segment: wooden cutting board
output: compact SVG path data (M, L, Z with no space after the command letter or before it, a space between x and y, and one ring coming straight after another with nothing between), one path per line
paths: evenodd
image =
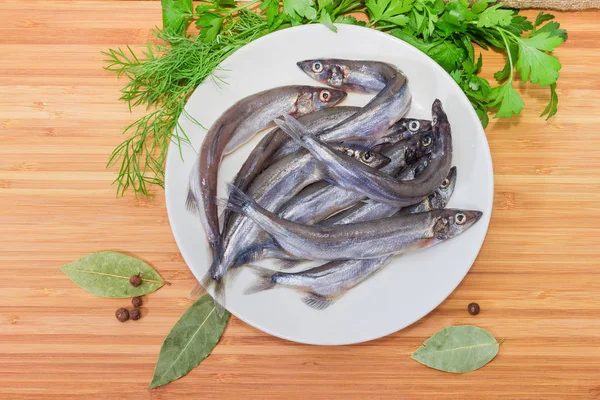
M169 228L162 190L152 199L115 196L114 171L104 169L109 153L122 140L121 129L141 113L132 114L117 100L122 82L104 71L100 51L118 46L143 44L161 21L159 2L67 1L1 1L0 50L0 399L72 399L269 398L412 399L471 398L600 399L600 133L597 127L600 120L600 12L557 13L557 18L569 32L569 40L556 53L563 65L559 86L560 113L548 122L538 117L548 98L548 90L517 84L528 106L520 117L492 121L487 131L495 168L495 202L489 233L477 261L461 285L431 314L403 331L369 343L340 347L303 346L272 337L233 318L214 354L185 378L156 390L147 389L162 340L190 303L186 296L195 283L179 253ZM96 298L77 287L58 270L61 265L100 249L125 251L149 261L172 284L145 298L142 320L120 324L113 313L128 301ZM437 330L452 324L475 324L504 339L498 358L482 369L465 375L447 374L426 368L410 359L410 354ZM502 66L501 56L486 53L486 78ZM481 314L472 318L465 309L471 300L481 304Z

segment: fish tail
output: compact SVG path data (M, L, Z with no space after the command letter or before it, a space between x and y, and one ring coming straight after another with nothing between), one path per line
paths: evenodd
M212 267L205 275L202 279L199 286L206 288L213 286L214 288L214 295L212 296L217 314L221 318L225 313L225 285L223 279L215 279L212 272L211 273ZM191 299L197 290L197 287L192 290L189 296Z
M227 210L228 209L241 214L245 214L246 212L245 210L251 205L253 201L239 188L234 185L230 184L228 185L229 191L229 198L226 203Z
M224 280L219 280L221 281L216 281L213 300L214 300L215 306L216 311L219 318L223 317L225 313L225 284Z
M195 301L205 294L207 293L205 287L200 283L198 283L192 290L188 296L188 298Z
M287 115L283 115L283 120L277 119L274 121L277 126L295 141L304 146L304 138L309 137L314 137L314 134L301 124L298 120L291 116L286 114Z
M239 256L237 258L234 264L235 267L241 266L250 263L257 261L263 258L263 245L259 244L245 251Z
M271 289L275 287L276 283L274 279L276 273L270 270L263 268L255 266L251 266L256 274L257 278L256 282L251 286L245 290L244 294L251 294Z

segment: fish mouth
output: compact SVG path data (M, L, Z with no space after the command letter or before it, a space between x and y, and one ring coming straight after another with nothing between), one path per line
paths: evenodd
M468 227L474 224L483 216L483 212L474 210L468 210L470 211L465 211L462 213L466 216L466 220L464 225Z
M455 181L457 174L457 168L458 167L454 166L450 168L448 175L446 179L447 179L451 182Z
M331 88L327 88L329 91L331 95L331 100L330 98L329 103L332 107L340 103L347 97L347 93L344 91Z
M306 73L313 75L314 75L313 71L312 70L312 64L313 64L315 60L304 60L296 63L297 66Z

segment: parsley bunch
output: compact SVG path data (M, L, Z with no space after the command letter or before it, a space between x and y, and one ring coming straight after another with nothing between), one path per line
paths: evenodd
M123 89L121 98L131 106L145 106L150 112L125 129L129 137L112 153L109 165L122 162L117 180L119 194L132 187L135 193L149 194L147 184L164 185L163 167L169 143L188 97L205 78L211 76L221 61L246 44L271 32L293 26L319 22L336 32L335 23L362 25L386 32L414 46L427 54L447 71L466 94L485 127L489 123L488 111L493 109L496 117L509 117L522 111L525 102L513 87L513 80L518 78L550 89L549 103L540 115L549 118L556 114L558 103L556 84L562 64L550 53L567 39L567 34L554 19L553 15L541 12L533 22L493 0L450 0L447 4L442 0L282 0L252 0L241 3L230 0L216 0L193 7L192 0L162 0L163 16L163 29L157 32L158 41L148 44L142 54L136 54L131 48L109 50L106 69L126 77L129 81ZM495 73L496 82L492 84L479 76L483 61L481 54L476 58L474 44L485 50L492 48L507 54L504 69ZM174 136L179 144L186 141L185 132ZM199 28L199 33L190 34L190 24Z

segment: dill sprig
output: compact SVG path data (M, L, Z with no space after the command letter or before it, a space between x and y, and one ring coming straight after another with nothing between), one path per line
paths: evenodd
M175 140L178 144L189 143L188 137L178 124L179 119L188 98L194 90L204 79L211 76L220 63L238 49L268 32L266 20L258 14L239 10L236 19L230 19L229 25L210 41L204 41L191 37L181 37L164 30L155 32L157 41L149 44L138 54L128 46L124 49L113 49L102 53L107 56L105 69L127 78L128 82L122 90L120 100L125 101L131 109L138 106L145 106L149 113L140 118L124 129L123 134L128 137L112 152L108 162L109 167L121 163L115 180L118 195L123 195L128 188L132 188L134 192L149 195L149 185L154 184L164 187L164 166L170 141Z

